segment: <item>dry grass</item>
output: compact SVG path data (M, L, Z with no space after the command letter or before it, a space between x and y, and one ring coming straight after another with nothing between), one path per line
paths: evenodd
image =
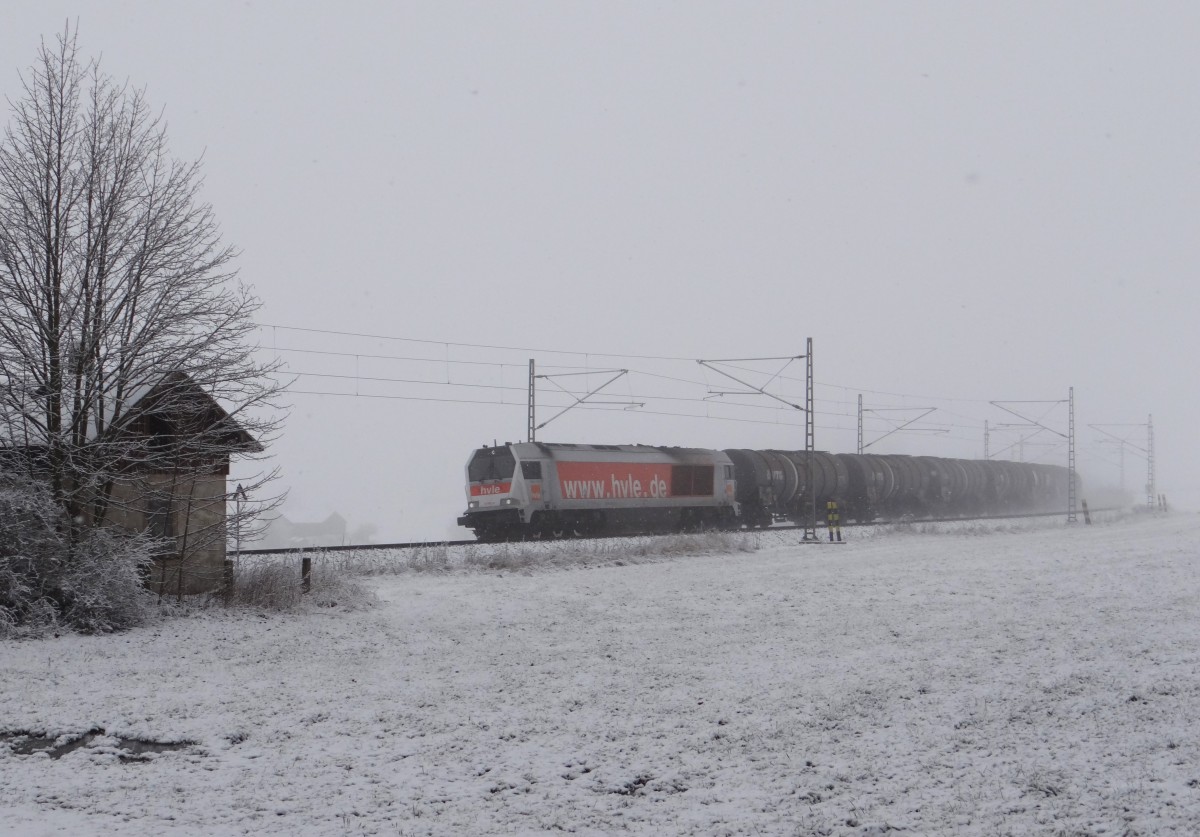
M561 568L639 563L690 555L749 553L759 549L759 534L711 532L701 534L648 537L528 542L455 546L443 544L405 550L389 549L348 551L328 550L306 553L312 560L314 593L333 579L349 579L360 576L425 573L481 572ZM239 571L237 601L261 601L288 608L298 606L299 559L294 556L243 559L243 566Z
M464 557L465 567L489 570L522 569L536 567L562 567L642 563L663 558L697 555L748 553L758 550L757 536L747 533L708 532L700 534L571 541L510 543L467 548Z
M243 562L235 568L233 589L228 600L230 605L277 611L291 611L306 608L326 608L339 607L349 611L371 606L377 601L374 593L357 581L324 562L314 561L310 578L310 591L303 591L300 559L289 557L268 561Z
M1065 511L1060 515L1051 515L1036 517L1022 517L952 521L904 521L872 527L872 533L875 537L899 534L934 535L943 534L975 536L1010 533L1020 533L1060 528L1065 525L1087 525L1081 509L1077 514L1077 523L1067 524ZM1135 513L1127 510L1093 511L1091 517L1093 525L1110 525L1128 520Z

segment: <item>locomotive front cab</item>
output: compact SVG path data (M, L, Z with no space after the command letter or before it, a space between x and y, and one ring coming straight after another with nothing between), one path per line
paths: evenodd
M483 446L474 451L466 466L467 512L457 520L458 525L473 529L480 540L503 539L519 528L521 522L517 499L513 495L513 484L518 462L510 445L498 446Z
M493 508L511 504L501 502L511 493L513 477L516 469L516 459L510 446L482 447L475 451L467 465L468 509Z
M507 540L527 535L535 510L547 506L543 490L543 453L534 444L511 444L503 446L482 447L474 451L466 467L468 508L466 514L458 519L459 525L473 529L480 540Z

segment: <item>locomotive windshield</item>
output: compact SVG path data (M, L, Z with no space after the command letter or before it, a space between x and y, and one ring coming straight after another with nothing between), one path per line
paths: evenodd
M468 465L468 478L470 482L477 482L493 480L507 480L512 478L515 470L515 459L510 449L505 447L480 448L475 454Z

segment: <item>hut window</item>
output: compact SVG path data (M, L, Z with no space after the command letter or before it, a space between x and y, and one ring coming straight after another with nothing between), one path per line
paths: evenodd
M156 537L165 538L173 536L173 531L171 509L171 496L163 492L152 492L147 501L147 531Z

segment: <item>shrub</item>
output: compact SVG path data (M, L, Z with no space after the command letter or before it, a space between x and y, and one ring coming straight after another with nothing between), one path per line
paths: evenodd
M107 632L138 624L153 610L155 596L143 585L143 574L151 563L153 542L150 538L131 535L123 531L105 528L95 528L86 530L62 576L63 606L61 617L71 627L87 633Z
M83 528L71 542L70 527L44 486L6 474L0 476L0 636L36 635L58 625L90 633L118 630L142 622L152 606L152 597L142 586L140 573L149 562L153 542L145 537L103 528Z
M58 533L59 516L47 494L36 486L4 477L0 482L0 631L9 636L26 630L37 631L55 623L58 609L53 599L53 579L61 576L66 557L61 538Z

